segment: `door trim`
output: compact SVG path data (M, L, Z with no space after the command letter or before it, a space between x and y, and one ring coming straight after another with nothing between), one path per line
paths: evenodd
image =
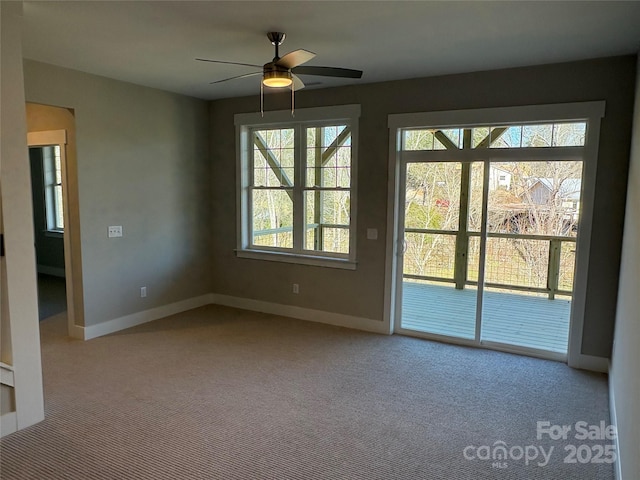
M76 314L74 298L75 298L73 268L74 262L79 261L74 254L70 231L72 227L73 223L70 218L69 201L69 194L68 189L70 188L67 174L68 170L67 159L67 131L63 129L58 130L27 132L27 141L28 147L43 146L60 146L60 153L62 180L63 213L64 223L63 245L65 261L65 276L67 311L67 326L68 336L77 337L77 328L75 322L77 316Z
M581 156L584 166L582 201L582 215L577 245L575 282L571 311L567 363L574 368L588 368L593 366L593 357L581 352L586 296L586 290L595 190L600 122L605 112L605 101L573 103L430 112L388 115L389 137L389 153L387 223L384 304L384 323L389 332L403 333L396 313L399 289L398 274L398 256L403 252L398 244L399 218L399 208L403 205L399 186L402 163L400 129L410 127L456 128L492 124L511 124L533 122L555 122L582 120L588 121L587 137ZM443 155L439 152L411 152L434 160ZM490 151L492 161L500 160L500 151ZM554 152L538 149L541 158ZM478 345L485 348L490 346Z

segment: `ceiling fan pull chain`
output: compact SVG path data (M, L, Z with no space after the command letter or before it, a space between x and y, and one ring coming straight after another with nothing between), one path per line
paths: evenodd
M260 82L260 108L261 116L264 117L264 87L262 82Z
M295 117L294 110L294 102L295 96L294 89L294 85L292 82L291 87L291 116L294 117Z

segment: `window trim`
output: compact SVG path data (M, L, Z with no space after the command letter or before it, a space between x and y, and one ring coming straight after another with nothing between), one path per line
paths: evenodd
M45 145L38 148L52 148L54 153L53 156L43 156L42 161L43 183L44 191L45 219L46 223L44 232L45 236L54 237L61 237L64 233L64 205L63 194L59 199L56 193L56 186L63 190L62 165L62 145ZM57 221L59 216L62 216L63 226L58 228ZM60 170L60 182L57 182L57 171ZM60 168L56 168L59 162Z
M236 201L237 210L236 257L355 270L356 266L357 202L357 183L358 131L361 106L354 104L336 106L297 109L293 118L289 110L265 112L263 117L260 113L235 114L234 119L236 130ZM351 132L351 146L352 152L351 169L349 240L349 254L345 255L328 252L314 252L294 246L292 250L287 250L265 247L256 248L252 244L250 223L251 215L251 204L248 193L251 179L250 162L251 156L250 141L253 130L260 128L303 128L310 126L335 124L344 123L349 125ZM303 201L303 196L306 186L301 183L305 172L301 169L303 152L302 148L307 144L304 135L295 149L296 175L297 190L299 194L298 202ZM293 226L304 224L304 210L296 207L294 203L294 213Z
M27 133L27 141L28 147L59 147L61 172L62 199L63 229L50 229L49 225L47 201L45 197L45 207L47 219L43 232L45 236L55 238L64 238L64 234L68 221L68 200L65 191L65 187L67 175L66 170L67 166L66 161L67 132L64 128L60 130L40 131ZM46 185L46 180L44 177L43 181ZM44 173L44 163L43 165L43 175Z

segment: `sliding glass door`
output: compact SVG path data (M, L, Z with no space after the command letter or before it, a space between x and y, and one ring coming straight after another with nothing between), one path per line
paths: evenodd
M583 176L582 146L585 142L586 122L447 128L403 129L399 137L402 144L399 167L396 306L396 332L436 338L449 338L468 343L533 353L556 358L567 354L577 245L582 200Z
M486 218L487 230L485 243L481 341L512 345L565 354L567 351L580 202L583 164L579 161L546 161L540 162L490 162L490 177L487 191L488 199Z
M469 217L475 218L480 212L477 196L471 195L476 204L470 205L470 178L473 172L474 184L481 186L483 164L479 163L472 164L452 161L438 162L417 162L407 163L405 172L404 207L404 234L402 272L402 324L403 328L434 334L474 340L476 333L477 287L465 284L470 271L472 276L478 272L478 255L469 262L467 252L478 248L477 242L471 241L467 231Z

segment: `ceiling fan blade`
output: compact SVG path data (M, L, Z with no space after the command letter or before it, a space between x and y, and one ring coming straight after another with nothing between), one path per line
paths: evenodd
M278 66L281 66L290 69L307 62L315 57L317 55L314 53L303 49L299 49L286 54L274 63Z
M210 82L210 84L215 84L228 81L257 75L261 75L263 72L261 71L259 72L255 72L236 76L216 81Z
M292 69L292 73L299 75L301 74L332 77L353 78L361 78L363 73L362 71L358 70L349 69L333 67L313 66L299 66Z
M294 75L292 75L293 85L293 90L296 91L301 90L299 89L305 88L305 84L304 83L298 76Z
M236 62L224 61L215 60L207 59L197 58L194 60L205 62L217 63L226 64L255 67L258 68L262 68L262 65L258 65L245 63Z

